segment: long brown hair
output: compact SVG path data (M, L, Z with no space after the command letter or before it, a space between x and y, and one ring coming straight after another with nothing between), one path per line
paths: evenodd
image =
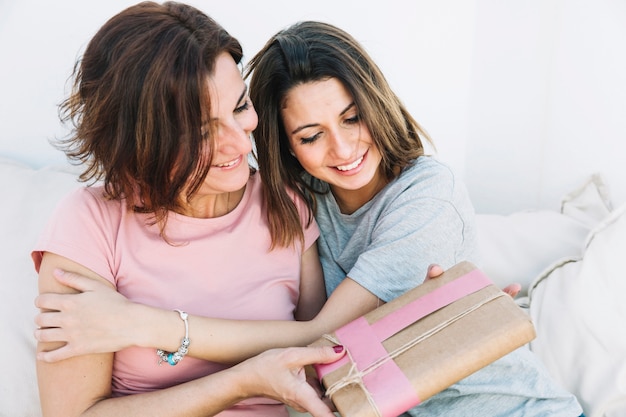
M82 164L84 170L79 178L83 181L103 181L107 198L116 199L126 198L130 209L153 214L163 233L168 211L180 208L180 197L185 191L187 200L199 188L209 169L213 142L213 132L204 132L202 125L211 108L206 80L213 71L216 59L223 51L229 53L238 64L242 59L242 49L238 41L212 19L194 7L174 2L163 3L143 2L124 10L106 22L89 43L82 57L75 66L72 94L60 106L61 119L73 125L72 133L59 144L70 160Z
M259 170L265 185L265 194L271 232L279 242L289 242L303 237L297 210L285 190L285 185L310 203L309 222L315 209L315 193L328 191L327 187L315 187L296 158L291 155L288 138L284 129L280 110L287 93L294 87L300 84L334 78L340 81L352 96L360 114L382 156L381 170L388 179L394 178L401 169L425 153L422 140L430 141L429 136L413 118L391 88L380 70L364 49L351 35L332 25L320 22L308 21L298 23L276 34L265 45L250 61L246 76L250 77L250 95L259 117L258 127L253 133L258 152Z

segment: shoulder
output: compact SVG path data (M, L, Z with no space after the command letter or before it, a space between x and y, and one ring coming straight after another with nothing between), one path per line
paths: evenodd
M72 191L60 200L60 206L68 208L72 207L99 206L106 205L108 201L104 196L104 188L101 186L87 186L85 187L80 187Z
M449 198L451 190L455 187L456 181L454 172L445 164L431 157L425 156L420 157L404 168L396 178L388 184L387 191L390 195L406 194L406 196L421 197Z
M79 222L81 221L90 222L104 220L118 222L127 209L125 200L116 200L105 198L104 187L100 186L88 186L77 188L61 199L55 211L55 215L56 219L68 217L73 221Z
M447 183L451 184L455 182L455 173L448 165L430 156L421 156L403 170L398 177L398 181L405 181L411 183L419 182L420 183Z
M407 166L395 180L388 184L381 199L381 204L385 205L385 211L395 211L400 210L411 211L411 216L415 217L422 216L431 216L435 213L448 213L453 216L467 217L473 212L473 206L466 188L461 179L457 177L451 167L432 157L423 156L414 161L411 165Z

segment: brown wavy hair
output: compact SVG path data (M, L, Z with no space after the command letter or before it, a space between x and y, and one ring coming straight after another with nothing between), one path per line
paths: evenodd
M60 118L72 125L72 132L58 144L71 161L85 167L79 179L86 182L103 181L106 197L112 199L126 198L130 209L154 214L163 234L168 211L181 208L181 194L185 191L187 200L199 188L209 169L212 149L214 132L205 132L202 125L211 108L207 84L207 77L213 73L216 59L223 52L229 53L238 65L242 57L242 48L238 41L210 17L193 7L175 2L162 3L143 2L124 10L107 21L90 41L82 57L75 65L73 75L74 80L71 94L60 106Z
M298 23L274 35L251 60L245 76L250 78L250 96L259 117L258 126L253 133L258 153L259 171L265 185L265 195L271 231L281 242L288 242L303 237L296 208L286 192L285 185L309 202L309 222L315 210L315 193L328 192L328 185L307 175L297 159L290 154L289 142L283 124L280 110L287 94L294 87L300 84L334 78L340 81L352 96L359 112L382 156L380 169L388 179L394 178L401 168L405 167L424 153L423 140L431 142L428 135L409 113L403 104L392 90L379 68L364 49L351 35L332 25L321 22L307 21Z

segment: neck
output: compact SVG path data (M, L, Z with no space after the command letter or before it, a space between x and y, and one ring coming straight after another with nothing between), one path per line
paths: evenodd
M245 190L245 187L240 190L218 194L212 194L200 196L194 196L189 203L185 204L180 213L190 217L201 218L215 218L223 216L231 212L238 205L242 198Z
M375 176L368 184L361 188L356 190L350 190L338 188L331 185L331 190L340 209L341 213L346 214L351 214L353 213L368 202L386 186L389 181L381 174Z

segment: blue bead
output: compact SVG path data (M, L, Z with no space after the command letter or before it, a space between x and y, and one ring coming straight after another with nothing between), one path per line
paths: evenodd
M167 360L169 364L173 366L176 365L176 361L175 363L173 356L173 353L169 353L167 357Z

